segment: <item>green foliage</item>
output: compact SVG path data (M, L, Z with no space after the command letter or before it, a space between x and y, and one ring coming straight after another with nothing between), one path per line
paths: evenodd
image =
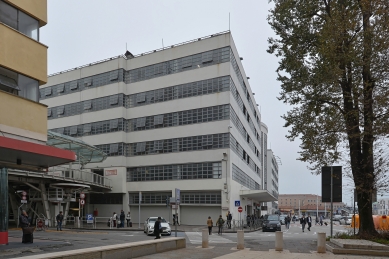
M389 57L389 2L385 0L273 0L274 6L267 20L278 37L269 39L269 53L276 55L279 59L278 76L282 89L279 99L293 108L282 116L285 120L285 127L289 127L289 133L286 137L292 141L297 138L301 138L301 150L299 159L309 163L312 171L319 173L322 166L335 164L344 161L348 162L355 185L357 189L361 220L361 233L368 232L375 233L374 226L371 217L371 190L387 185L381 174L385 171L387 164L387 153L376 150L385 150L381 145L389 135Z

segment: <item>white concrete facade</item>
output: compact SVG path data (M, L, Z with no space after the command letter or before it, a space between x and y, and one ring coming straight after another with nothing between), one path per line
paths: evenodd
M181 204L178 210L180 224L205 225L208 215L215 219L221 214L225 216L228 210L232 212L234 220L239 218L235 201L239 200L246 214L259 213L255 204L266 201L250 199L240 196L240 190L263 189L261 157L264 149L261 145L261 127L260 114L230 32L216 35L189 43L168 48L153 53L132 58L118 57L111 60L50 76L46 85L41 86L42 89L116 70L123 69L123 78L128 71L223 48L230 48L230 60L209 65L198 65L187 70L133 82L124 80L55 96L46 96L40 100L50 108L93 100L117 94L127 96L184 84L223 77L229 77L231 82L235 85L236 91L229 90L170 100L132 107L128 107L127 98L123 106L48 119L48 129L55 129L100 122L119 118L124 120L126 126L121 130L109 133L80 135L80 139L92 145L110 145L114 143L123 143L123 155L110 155L103 163L86 165L94 172L104 170L104 175L112 179L113 187L111 193L122 194L121 202L97 201L95 199L87 200L86 212L91 212L98 207L99 216L107 217L120 210L131 211L132 221L138 224L138 203L134 203L141 191L145 200L141 203L141 222L152 216L162 216L171 218L171 213L160 197L175 196L174 191L178 187L181 191ZM132 119L163 114L166 119L168 114L186 111L203 109L223 105L229 108L229 116L223 119L210 119L197 123L158 127L146 130L129 130ZM195 136L208 136L216 133L227 139L223 145L211 141L212 148L189 148L195 145L188 139L188 150L177 152L156 152L139 155L138 151L131 151L133 146L139 147L137 143L164 140L163 145L170 142L175 143L173 139L182 138L179 145L187 143L183 138ZM177 168L169 173L179 175L176 179L164 171L153 174L154 179L148 178L149 171L161 166ZM202 178L198 175L212 166L213 177ZM239 77L231 61L233 55L242 76ZM231 113L232 108L240 122L240 127L232 120ZM133 180L144 171L147 180ZM183 168L187 167L191 175L185 178ZM198 164L202 164L202 172L198 171ZM232 144L233 138L240 144ZM242 128L247 136L243 138Z

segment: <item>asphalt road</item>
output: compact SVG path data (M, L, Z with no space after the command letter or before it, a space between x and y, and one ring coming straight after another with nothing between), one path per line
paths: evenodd
M85 231L65 230L63 231L49 230L45 232L36 231L34 234L34 244L21 244L21 230L10 230L9 234L11 242L9 246L0 246L0 258L10 258L28 255L77 249L132 242L155 239L153 236L148 236L141 231L111 231L97 230ZM307 253L316 249L316 245L311 241L316 240L316 236L318 232L326 232L328 237L330 233L330 226L312 226L311 231L302 232L300 224L293 224L293 222L289 230L282 226L284 241L284 249L294 252ZM275 232L267 232L257 231L255 232L245 233L245 246L253 250L267 251L274 248ZM209 238L209 245L219 249L220 253L230 253L232 248L236 247L237 238L235 233L223 233L221 236L214 232ZM181 237L186 237L188 248L193 248L201 246L201 228L199 227L199 231L187 232L178 232L177 235ZM350 227L338 226L334 226L334 233L351 231Z

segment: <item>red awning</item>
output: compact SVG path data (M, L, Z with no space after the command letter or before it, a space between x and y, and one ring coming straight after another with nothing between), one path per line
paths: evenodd
M60 149L55 147L48 146L29 142L0 136L0 165L2 165L11 168L45 168L76 161L76 154L72 151Z

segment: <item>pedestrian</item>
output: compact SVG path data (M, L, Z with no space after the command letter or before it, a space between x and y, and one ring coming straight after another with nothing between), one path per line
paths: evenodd
M159 218L155 221L154 226L154 233L156 237L154 238L156 239L160 239L161 223L161 217L157 217Z
M179 227L180 225L179 220L178 213L176 213L176 222L178 225Z
M307 230L308 228L309 232L312 225L312 219L310 215L308 215L308 217L306 219L308 225Z
M62 214L62 212L61 210L57 216L56 215L57 227L57 231L60 231L58 230L62 231L62 226L63 218L64 218Z
M210 236L212 234L213 220L212 222L211 216L209 216L207 222L207 223L209 234Z
M289 229L290 224L290 220L291 220L289 215L288 214L285 218L285 224L287 229Z
M318 225L319 223L319 217L320 216L316 215L315 220L315 225Z
M19 223L23 231L22 242L23 243L33 243L33 233L31 233L27 234L26 231L27 229L30 225L30 221L28 217L28 215L25 210L22 210L22 212L20 216L19 217Z
M121 210L120 219L121 225L119 225L123 228L124 228L124 224L126 216L123 210Z
M301 219L300 217L300 223L302 226L302 232L304 232L305 227L306 223L306 219L304 214Z
M320 225L323 226L323 215L320 215Z
M218 229L218 233L219 235L222 234L222 228L224 224L225 221L223 220L222 215L220 215L218 220L217 223Z
M177 215L173 214L173 225L176 225L176 216Z
M115 211L113 214L112 220L113 222L113 227L116 227L117 219L117 215Z
M250 218L251 220L250 215L247 215L246 219L247 223L247 226L250 227Z
M296 220L296 216L294 214L292 218L294 224Z
M230 230L231 228L232 214L231 215L230 211L228 211L227 220L227 225Z
M127 216L126 214L127 227L131 226L130 225L131 219L130 212L128 212Z

